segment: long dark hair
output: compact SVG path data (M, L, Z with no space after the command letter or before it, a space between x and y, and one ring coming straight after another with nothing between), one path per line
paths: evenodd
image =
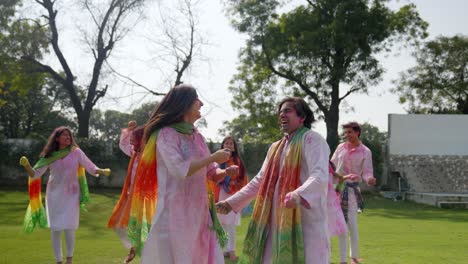
M46 158L50 156L52 152L60 150L59 149L59 145L57 141L57 140L61 135L63 132L68 131L70 135L71 141L71 146L78 147L78 146L75 141L72 133L70 128L65 126L61 126L54 129L54 130L49 137L47 142L39 156L40 158L44 157Z
M231 136L226 136L223 140L221 144L220 149L223 149L224 147L225 142L230 139L233 141L234 147L234 151L231 152L232 157L235 164L235 165L239 166L239 176L238 180L241 181L246 177L245 169L243 160L241 159L236 140ZM225 163L224 163L222 164L227 164Z
M190 85L183 84L174 87L170 90L159 104L158 104L145 125L145 128L143 138L143 143L146 143L153 132L159 129L169 125L183 121L183 116L187 112L198 97L196 91L194 87Z

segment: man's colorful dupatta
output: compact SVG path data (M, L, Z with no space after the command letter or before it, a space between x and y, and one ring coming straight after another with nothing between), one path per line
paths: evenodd
M262 259L268 235L273 235L272 240L272 263L278 264L289 263L304 263L304 245L301 221L301 213L299 208L290 209L286 208L283 202L287 193L296 190L300 183L300 175L302 151L302 140L307 128L301 127L293 135L288 147L286 138L273 144L268 157L268 161L256 200L252 216L244 243L244 253L249 259L249 263L262 263ZM269 234L271 223L272 206L275 206L275 226L273 226L273 234ZM284 147L288 148L284 158L281 171L280 173L281 155ZM272 205L276 184L278 187L278 199Z
M146 144L139 162L135 176L131 198L131 204L130 217L128 225L128 235L133 246L140 256L152 224L158 201L157 159L156 154L157 142L157 138L160 130L156 130L151 136ZM213 194L209 190L209 206L213 224L213 229L217 232L220 243L227 240L227 236L217 218L215 208ZM185 134L193 134L193 125L184 122L175 124L170 126L180 133ZM207 189L210 190L209 186L207 184Z
M41 179L40 177L36 179L28 178L28 189L30 200L23 222L23 228L26 233L31 233L37 225L42 228L47 227L47 220L45 210L42 202L41 191ZM80 187L80 207L83 211L87 211L84 205L90 201L90 196L84 169L82 166L78 166L77 175ZM75 147L70 146L61 150L52 152L50 157L44 158L40 158L33 168L34 169L38 169L65 157L73 151Z

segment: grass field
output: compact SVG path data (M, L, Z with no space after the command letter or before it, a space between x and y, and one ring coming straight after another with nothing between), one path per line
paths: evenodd
M396 263L412 264L423 263L468 263L468 210L442 209L405 202L395 202L376 196L368 196L366 200L366 209L364 213L359 215L360 237L360 251L365 263L391 264ZM31 234L24 234L21 229L21 225L27 203L28 196L26 192L6 190L0 190L0 247L3 251L0 255L0 263L11 264L46 264L54 263L49 230L36 230ZM89 212L81 214L80 227L77 232L74 261L75 264L104 264L121 263L127 253L114 232L106 228L105 225L119 194L117 190L92 190L92 201L88 208ZM237 251L240 255L243 240L248 223L250 217L244 217L238 231ZM338 242L336 238L332 240L332 263L338 263ZM137 258L134 263L139 263Z

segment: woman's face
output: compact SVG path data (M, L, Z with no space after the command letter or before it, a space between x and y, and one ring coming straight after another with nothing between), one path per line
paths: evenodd
M228 140L227 138L222 147L223 149L226 148L230 149L231 151L235 151L234 143L232 139L229 138Z
M189 109L185 114L184 117L184 121L188 122L193 124L193 123L200 118L201 118L201 114L200 110L203 105L203 102L197 98Z
M59 145L59 149L70 146L71 144L71 135L69 131L68 130L64 130L56 140Z

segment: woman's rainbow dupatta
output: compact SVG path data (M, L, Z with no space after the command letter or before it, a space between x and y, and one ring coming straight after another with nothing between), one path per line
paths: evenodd
M158 190L156 165L157 167L156 150L157 136L160 130L157 130L148 140L140 158L134 180L133 188L129 203L131 203L130 217L128 224L128 235L131 242L132 246L136 248L137 253L140 255L152 224L153 217L157 206L157 196Z
M129 190L131 182L133 167L138 165L134 164L135 160L140 153L133 152L128 166L126 179L118 202L117 203L114 208L110 218L109 219L107 225L108 228L127 228L129 221L130 212L131 204L131 199L130 190Z
M140 256L147 238L152 224L158 201L157 161L156 154L157 142L157 138L160 130L156 130L151 136L145 146L136 171L130 203L131 203L130 216L127 232L132 245L135 249ZM211 229L215 231L217 235L219 243L223 246L227 240L227 235L223 229L217 217L212 186L207 179L208 203L213 226ZM193 124L181 122L171 125L177 132L184 134L193 134Z
M28 189L30 200L23 222L23 230L27 233L31 233L37 225L42 228L47 227L47 219L45 210L42 202L41 187L41 178L33 179L29 177L28 182ZM87 211L84 205L90 201L90 196L84 168L82 166L78 166L77 175L80 188L80 207L83 211ZM70 146L61 150L52 152L51 156L44 158L40 158L33 168L34 170L48 165L59 159L61 159L65 157L75 149L75 147Z
M249 259L248 263L262 263L262 259L268 235L273 235L272 244L272 263L278 264L287 263L304 263L304 245L301 221L301 213L299 208L290 209L285 207L283 201L288 193L295 190L299 186L302 151L302 140L307 128L303 127L296 131L291 140L289 146L286 146L286 138L273 144L268 159L263 179L260 186L244 243L244 253ZM273 226L273 234L269 234L271 225L270 220L273 205L275 208L275 226ZM288 147L281 172L280 171L280 159L284 147ZM272 204L276 185L278 185L278 198L275 204Z
M29 177L28 180L28 189L30 201L23 221L23 230L27 233L31 233L37 225L41 228L47 228L47 219L45 210L42 202L41 191L41 178L33 179Z

